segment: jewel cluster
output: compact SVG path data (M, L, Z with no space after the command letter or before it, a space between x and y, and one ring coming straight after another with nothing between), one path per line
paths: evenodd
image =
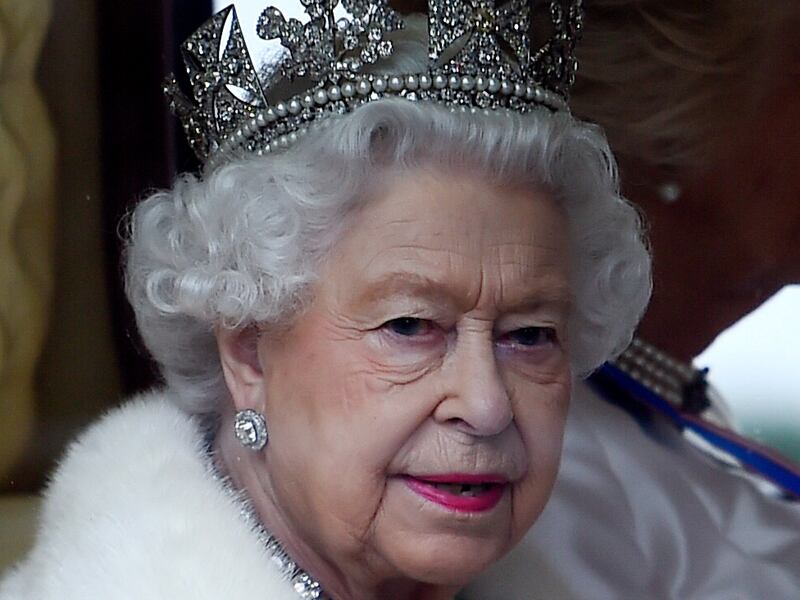
M390 9L386 1L342 0L342 6L353 17L334 20L333 11L338 2L327 0L300 0L310 18L309 22L303 24L297 19L285 20L281 12L275 7L269 7L262 12L257 28L258 35L265 40L278 38L291 55L280 65L281 75L290 79L310 75L316 82L328 77L335 83L337 73L358 73L365 64L371 64L390 55L393 50L391 40L384 40L384 35L401 27L402 23L397 13Z
M403 27L402 19L388 6L388 0L341 0L348 17L333 18L339 0L300 0L310 20L286 19L276 7L266 7L259 20L256 33L264 39L278 39L288 53L273 71L257 71L246 47L235 10L232 5L213 16L182 45L194 102L182 93L173 75L164 83L171 110L182 120L191 148L208 168L245 153L262 154L288 146L324 116L350 112L363 104L389 95L413 101L433 101L466 111L508 109L523 112L542 106L555 110L567 110L568 91L574 80L577 65L573 49L582 29L582 0L510 0L499 6L492 0L428 0L429 61L427 72L384 75L364 71L366 67L390 56L394 48L387 34ZM533 50L531 36L532 6L545 6L551 30L550 37ZM289 85L306 91L286 97L279 93ZM226 24L231 27L226 44L222 45Z

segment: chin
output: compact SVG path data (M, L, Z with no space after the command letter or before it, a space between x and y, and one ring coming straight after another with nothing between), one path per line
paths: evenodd
M390 551L393 563L407 578L435 585L452 586L462 586L468 583L509 551L511 547L509 539L503 539L458 535L431 535L415 541L413 539L403 540Z

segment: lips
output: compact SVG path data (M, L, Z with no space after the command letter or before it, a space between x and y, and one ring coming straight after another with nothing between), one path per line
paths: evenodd
M487 512L497 505L503 496L508 485L508 480L501 476L477 474L438 474L432 475L405 476L404 480L406 484L413 492L427 500L447 509L459 512Z

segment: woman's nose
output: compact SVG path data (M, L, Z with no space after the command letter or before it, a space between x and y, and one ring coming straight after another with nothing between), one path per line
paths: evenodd
M434 413L434 418L441 423L449 423L466 433L477 436L492 436L503 432L513 420L513 412L509 394L498 367L492 342L474 343L457 349L452 362L446 390Z

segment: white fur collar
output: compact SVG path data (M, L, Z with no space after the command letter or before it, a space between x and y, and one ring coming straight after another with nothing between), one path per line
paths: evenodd
M259 538L240 515L241 503L212 476L197 423L172 405L162 394L151 394L135 400L104 417L71 446L47 491L36 544L28 558L0 584L0 600L210 600L256 598L260 600L297 600L298 596L266 555Z

